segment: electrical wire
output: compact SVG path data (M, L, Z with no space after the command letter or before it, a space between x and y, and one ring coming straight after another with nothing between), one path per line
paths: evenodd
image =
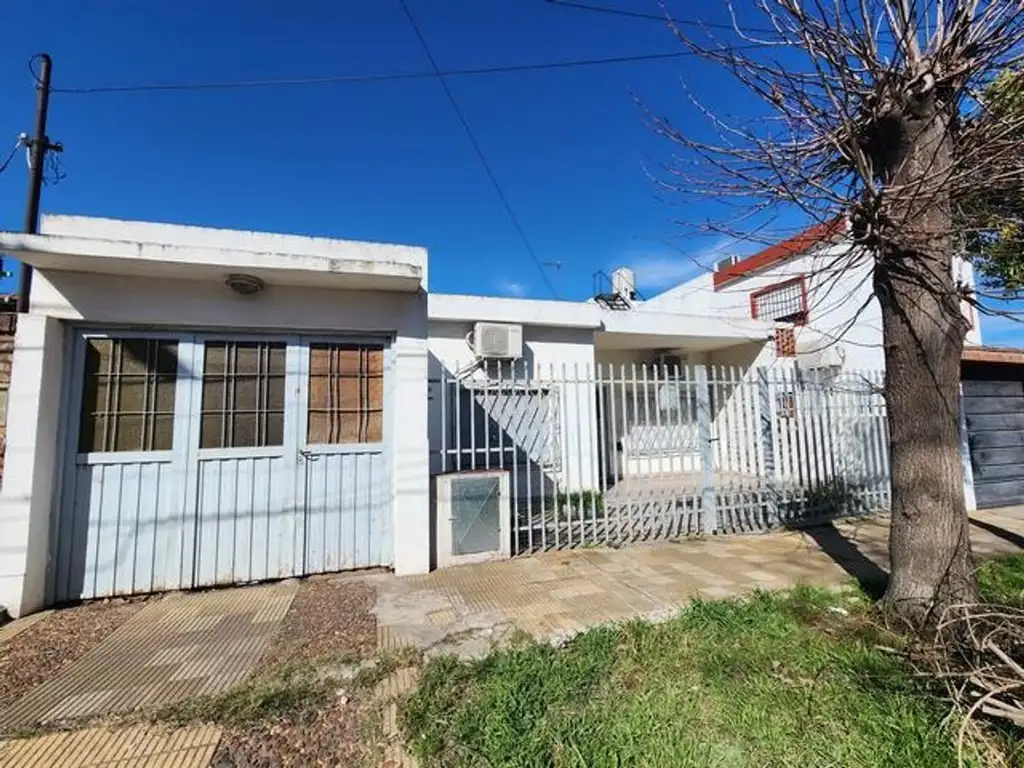
M0 173L5 172L10 163L20 148L25 145L22 137L19 138L5 159L0 165Z
M484 153L464 113L449 86L429 47L414 17L410 11L405 0L398 0L411 26L419 41L430 64L464 129L466 134L504 207L511 222L519 234L524 246L536 265L544 282L554 298L559 298L558 293L547 274L523 227L515 213Z
M463 76L476 76L523 72L578 68L583 67L687 58L698 54L694 50L679 51L529 64L473 68L439 71L361 75L337 75L291 78L276 78L253 80L111 85L78 87L51 87L51 92L74 95L90 95L94 94L175 91L227 90L282 86L372 83ZM759 44L749 44L742 46L737 46L736 50L766 47Z
M733 25L719 22L708 22L696 19L687 19L671 16L667 14L659 14L626 10L612 7L581 2L577 0L544 0L552 6L559 6L570 9L600 13L638 19L659 21L665 23L671 23L677 26L685 26L732 31L737 31ZM742 31L769 34L775 34L778 30L749 28L744 27Z
M743 25L738 27L730 23L712 22L696 19L679 18L668 14L659 14L626 10L609 6L597 5L576 0L545 0L548 4L574 10L585 11L638 19L658 21L664 23L670 23L678 27L694 27L706 29L714 29L734 32L753 33L767 35L780 35L780 30L769 27L750 27ZM883 29L879 34L886 37L892 34ZM747 46L734 46L734 50L738 50Z

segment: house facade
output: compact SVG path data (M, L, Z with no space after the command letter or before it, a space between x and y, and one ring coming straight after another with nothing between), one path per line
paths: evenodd
M250 582L348 569L386 567L405 574L494 554L521 554L558 547L769 527L792 519L838 477L881 508L888 484L883 409L873 388L810 383L797 375L801 365L850 371L877 367L878 334L858 315L843 355L828 357L835 318L818 310L822 290L809 261L838 246L827 238L725 281L710 274L645 302L635 300L627 271L618 275L618 300L552 301L429 294L427 252L422 248L84 217L43 216L39 235L0 233L0 248L35 268L29 313L19 317L8 403L6 466L0 496L0 602L13 615L70 600ZM792 298L797 276L803 317L775 313Z

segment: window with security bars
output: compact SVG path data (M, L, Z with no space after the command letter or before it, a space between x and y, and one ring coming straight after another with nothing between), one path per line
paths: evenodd
M310 344L307 444L324 444L376 443L383 441L384 348L378 345L336 344Z
M200 430L200 448L215 448L283 446L286 344L282 342L237 341L207 341L205 345Z
M178 364L177 342L163 339L129 338L91 338L86 340L78 451L82 453L171 450L173 441L175 400Z
M751 294L751 312L753 318L781 322L788 322L800 325L805 324L808 316L804 278L799 277L794 279L766 287Z

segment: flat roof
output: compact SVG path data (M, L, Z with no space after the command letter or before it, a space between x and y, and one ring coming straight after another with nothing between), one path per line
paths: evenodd
M1024 365L1024 348L985 346L965 346L961 358L962 362L975 363L983 363L1013 365Z
M424 248L291 235L70 216L44 216L40 235L0 232L0 251L5 251L37 269L134 276L152 278L223 279L231 273L242 273L260 278L269 284L375 290L412 291L426 288L427 253Z
M444 294L430 293L428 297L428 319L434 321L467 322L489 322L510 323L533 326L597 329L602 328L602 313L599 307L589 302L480 296L476 295Z

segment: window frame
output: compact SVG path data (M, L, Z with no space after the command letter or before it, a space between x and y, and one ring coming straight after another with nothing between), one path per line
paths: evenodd
M809 323L808 292L806 276L801 274L797 276L766 285L751 292L749 298L751 315L752 319L764 320L771 322L787 322L797 326L804 326ZM758 299L773 292L793 286L798 284L800 288L800 298L801 308L797 314L798 319L781 319L760 317L758 310Z
M343 454L376 453L387 450L392 441L392 393L395 382L392 374L395 363L395 335L383 333L353 333L322 334L304 334L296 340L297 352L298 389L296 437L300 452L309 456ZM307 443L309 395L310 347L317 344L367 345L383 347L382 441L370 443Z
M116 464L136 462L171 462L179 453L200 459L235 458L241 451L254 458L279 456L288 451L307 451L314 454L375 453L386 450L392 442L393 415L392 404L396 350L394 333L297 333L237 331L212 329L160 329L76 323L70 325L63 341L67 364L61 374L60 423L58 438L62 447L59 472L64 473L64 466ZM85 360L85 343L88 338L141 338L178 341L178 371L176 391L175 434L171 450L110 453L78 453L82 389L81 384ZM191 426L191 410L200 406L206 342L227 341L283 341L286 345L286 373L284 445L242 448L199 448L199 425ZM307 444L305 438L305 420L308 408L309 345L318 343L375 345L383 347L383 412L382 441L378 443ZM290 416L289 409L295 407L298 419Z
M197 401L194 405L195 415L198 417L194 425L196 447L202 458L213 458L220 454L233 457L239 451L252 451L254 457L278 456L289 446L288 425L289 389L293 386L289 369L289 362L293 348L300 343L296 337L281 336L276 334L224 334L208 333L195 336L195 364L193 372ZM282 404L281 443L263 445L202 447L202 433L204 386L206 378L206 360L209 343L222 344L250 344L257 343L284 345L284 360ZM222 415L227 418L226 412Z
M66 359L69 363L63 383L65 394L61 397L60 420L62 426L58 438L65 447L73 465L96 465L138 462L170 462L176 454L186 449L189 436L186 424L178 424L184 418L182 409L190 395L191 384L190 373L191 344L195 338L193 334L173 331L149 329L103 329L86 326L73 326L66 335ZM78 450L81 433L81 417L87 342L91 339L141 339L176 342L178 346L178 368L176 376L174 426L171 448L167 450L149 451L82 452ZM179 444L179 429L182 433Z

